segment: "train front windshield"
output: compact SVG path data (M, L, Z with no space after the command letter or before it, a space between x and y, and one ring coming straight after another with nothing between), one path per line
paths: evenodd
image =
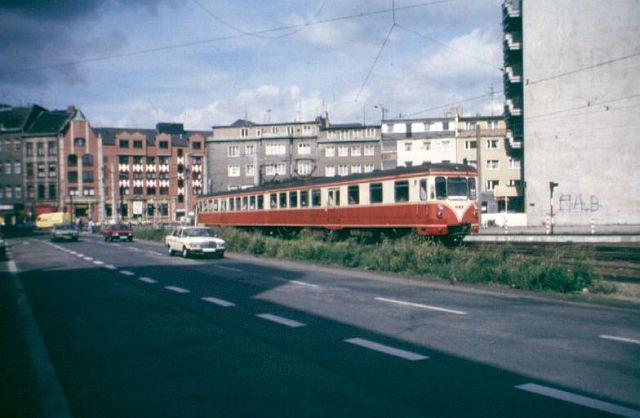
M476 185L475 178L457 177L438 177L435 179L436 191L436 199L443 200L448 198L454 200L465 200L467 199L476 200Z

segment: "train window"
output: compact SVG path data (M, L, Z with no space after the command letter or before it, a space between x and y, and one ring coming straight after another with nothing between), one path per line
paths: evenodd
M287 193L283 192L281 193L279 193L279 207L282 208L286 208L287 206Z
M264 196L262 195L258 195L257 198L257 209L260 210L264 209Z
M232 211L234 210L234 200L235 199L231 198L229 200L229 210Z
M467 188L467 179L463 177L448 177L447 180L447 195L449 198L460 199L466 199L468 195Z
M382 203L383 201L383 192L382 183L371 183L370 186L370 203Z
M445 199L447 194L446 187L446 179L443 177L436 177L435 181L436 189L436 199L441 200Z
M311 194L311 202L313 207L317 207L321 206L321 190L319 189L312 189Z
M337 188L333 189L329 189L328 192L328 206L339 206L340 204L340 190Z
M360 199L359 196L360 196L359 189L359 185L350 185L352 186L348 186L347 194L348 198L348 204L351 205L355 205L359 204Z
M476 200L477 198L476 179L474 178L469 178L467 179L468 185L468 198L471 200Z
M409 184L408 180L403 180L399 181L395 181L395 202L405 202L409 200Z
M249 197L245 196L243 197L242 198L242 210L247 210L248 208L248 198Z
M277 194L275 193L271 193L270 196L270 208L273 209L277 208Z
M219 203L217 199L216 198L213 202L213 209L214 211L218 211L218 207Z
M241 199L240 197L236 197L235 200L235 208L237 211L241 210Z
M297 191L293 191L289 192L289 207L291 208L295 208L297 207L298 199Z
M249 209L251 210L255 210L256 206L256 196L250 196L249 201Z
M304 190L300 191L300 206L303 207L308 207L309 205L309 191L307 190Z
M427 180L425 179L421 179L419 183L419 192L420 200L422 201L426 201L427 199Z

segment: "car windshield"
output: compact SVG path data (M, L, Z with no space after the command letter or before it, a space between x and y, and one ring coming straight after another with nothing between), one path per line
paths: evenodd
M129 229L129 226L124 224L115 224L111 226L111 229Z
M208 228L193 228L191 229L185 229L184 231L184 235L193 237L198 236L202 236L211 237L215 236L212 230Z

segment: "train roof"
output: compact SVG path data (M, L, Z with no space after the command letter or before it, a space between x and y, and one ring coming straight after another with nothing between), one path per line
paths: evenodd
M385 170L377 170L367 173L335 177L312 177L301 179L291 179L280 181L274 181L246 189L229 191L222 191L209 194L202 196L207 197L225 195L233 193L249 193L272 190L285 189L300 187L306 187L331 183L340 183L349 182L355 180L363 180L384 177L402 176L417 173L425 173L458 172L465 173L470 172L474 173L478 171L473 166L455 163L424 163L418 166L402 167Z

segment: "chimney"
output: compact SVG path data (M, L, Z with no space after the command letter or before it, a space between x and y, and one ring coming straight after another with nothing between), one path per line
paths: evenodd
M76 111L76 107L73 105L68 105L67 108L67 113L75 113Z

